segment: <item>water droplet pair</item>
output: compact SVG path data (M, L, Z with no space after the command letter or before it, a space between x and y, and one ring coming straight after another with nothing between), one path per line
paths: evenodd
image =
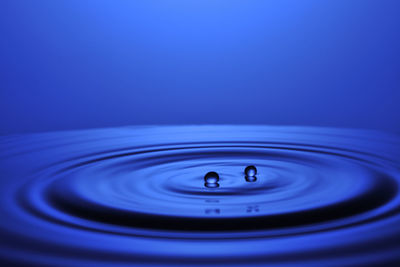
M209 188L218 188L219 186L219 175L215 172L208 172L205 176L204 178L205 182L205 186ZM257 179L255 175L257 174L257 170L255 166L251 165L245 168L245 180L248 182L255 182Z

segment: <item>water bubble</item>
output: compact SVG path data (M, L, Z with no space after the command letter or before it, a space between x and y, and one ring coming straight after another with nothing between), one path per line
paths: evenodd
M205 183L210 184L216 184L219 180L219 175L215 172L208 172L205 176L204 178L205 182Z
M255 166L251 165L249 166L248 166L245 168L245 172L246 176L251 177L255 176L257 174L257 170Z

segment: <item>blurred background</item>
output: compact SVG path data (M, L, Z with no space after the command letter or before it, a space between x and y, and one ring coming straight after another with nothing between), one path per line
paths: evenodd
M137 1L115 0L2 0L0 6L0 134L9 134L100 127L151 124L245 124L308 125L375 129L400 133L400 0L239 0L147 0Z

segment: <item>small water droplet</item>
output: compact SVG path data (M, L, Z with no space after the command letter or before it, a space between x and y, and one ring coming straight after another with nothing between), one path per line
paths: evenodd
M204 178L205 182L205 183L210 184L216 184L219 180L219 175L215 172L208 172L205 176Z
M257 174L257 170L255 166L251 165L249 166L248 166L245 168L245 172L246 176L251 177L255 176Z

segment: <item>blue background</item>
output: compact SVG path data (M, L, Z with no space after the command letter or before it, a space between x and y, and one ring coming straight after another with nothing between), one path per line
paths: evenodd
M249 0L197 0L165 1L79 0L57 1L2 0L0 4L0 134L141 124L201 124L205 123L310 125L378 129L400 133L400 0L302 0L259 1Z

